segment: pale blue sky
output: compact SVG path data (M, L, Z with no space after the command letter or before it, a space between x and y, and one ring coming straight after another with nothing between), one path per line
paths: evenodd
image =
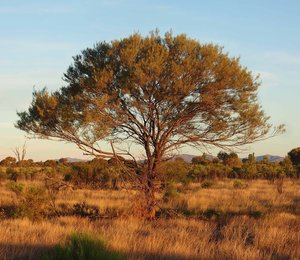
M291 149L300 145L300 121L298 117L300 106L300 1L262 0L243 1L233 0L192 1L160 0L145 1L131 0L84 0L80 1L54 0L32 1L0 0L0 159L5 156L12 155L11 148L22 144L25 140L24 133L14 128L13 124L17 119L16 112L27 108L30 103L33 86L38 89L46 86L50 89L57 89L63 85L61 78L75 55L85 48L93 46L94 42L125 37L137 31L144 35L158 27L162 33L171 29L174 34L185 33L190 37L205 43L212 42L224 46L231 56L241 56L241 63L256 73L261 73L262 86L259 91L260 102L274 124L286 124L287 133L267 141L251 145L243 154L254 152L258 155L267 153L279 155L284 155ZM59 142L28 140L28 157L38 160L50 158L71 157L83 157L81 152L74 146ZM183 151L195 154L201 153L187 149Z

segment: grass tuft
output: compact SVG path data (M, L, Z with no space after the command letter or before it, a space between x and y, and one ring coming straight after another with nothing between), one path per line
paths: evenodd
M106 245L102 239L96 238L89 234L79 233L73 233L69 238L64 245L57 246L51 251L46 255L41 258L44 260L92 260L97 259L106 260L116 260L123 259L122 255L119 253L108 249Z

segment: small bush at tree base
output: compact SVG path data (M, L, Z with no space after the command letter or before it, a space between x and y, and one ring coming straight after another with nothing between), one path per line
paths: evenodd
M117 252L109 250L102 239L95 238L88 234L78 234L76 233L70 236L70 237L64 245L57 246L53 251L42 257L43 260L94 260L98 259L105 260L116 260L123 259L122 255Z

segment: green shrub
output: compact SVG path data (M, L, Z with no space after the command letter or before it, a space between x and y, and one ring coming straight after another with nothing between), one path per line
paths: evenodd
M190 170L191 165L186 162L181 158L176 158L176 159L165 162L162 163L159 168L158 173L159 179L170 183L186 183L191 181L191 177L188 174Z
M20 169L19 167L19 171L20 175L23 175L27 181L28 180L33 181L36 177L40 170L38 169L40 168L30 167L21 167Z
M21 174L17 169L9 167L9 168L6 169L6 173L9 179L13 181L17 182L17 181L21 176Z
M13 192L18 196L21 195L24 189L24 185L20 183L17 183L13 181L11 181L7 183L7 188L11 190Z
M43 168L42 172L48 177L50 178L54 178L56 176L57 172L56 168L52 167L47 167Z
M6 171L1 168L0 169L0 184L3 180L7 179L7 176Z
M24 185L17 183L13 182L8 183L8 188L12 191L17 195L18 202L18 206L14 214L14 217L27 217L32 220L35 221L45 217L47 212L49 211L50 199L49 195L44 187L35 186L24 188Z
M41 258L47 260L92 260L96 259L107 260L112 260L123 259L122 255L119 253L108 249L103 240L98 238L94 238L88 234L78 234L76 233L70 236L70 237L64 245L55 247L55 249L46 255Z
M237 189L242 189L247 187L247 185L240 180L234 180L233 185L234 188Z
M165 192L163 198L164 201L167 202L173 199L178 197L179 195L179 193L176 187L173 183L168 183L170 184L167 184Z
M31 219L32 220L37 220L44 217L47 212L49 208L50 198L45 188L44 187L39 187L35 186L35 187L28 187L24 195L24 215Z
M208 189L209 188L213 187L215 184L215 182L211 180L207 180L203 182L202 181L201 187L204 188Z

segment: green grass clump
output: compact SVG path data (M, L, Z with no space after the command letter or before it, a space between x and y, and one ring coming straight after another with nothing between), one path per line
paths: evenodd
M79 233L73 233L64 245L60 245L56 247L41 259L48 260L94 260L98 259L105 260L116 260L123 259L122 255L119 253L108 249L103 240L98 238L94 238L92 235Z
M234 180L233 184L233 188L238 189L243 189L247 187L247 185L242 181L238 179L236 180Z

